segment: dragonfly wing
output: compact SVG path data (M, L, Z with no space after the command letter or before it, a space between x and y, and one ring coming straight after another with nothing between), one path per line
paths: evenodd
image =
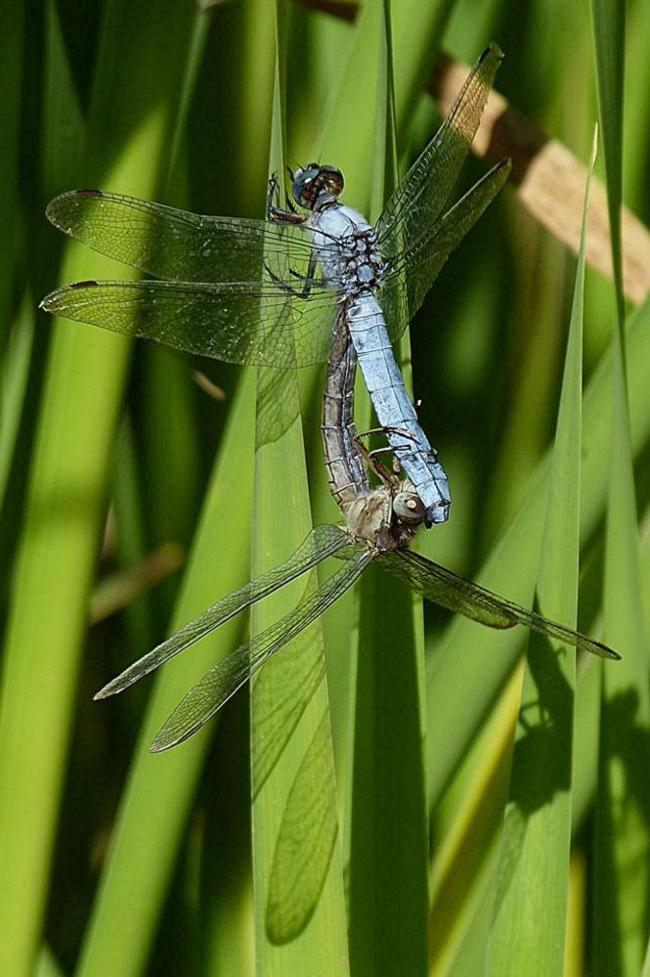
M348 544L349 540L339 527L332 525L322 525L314 528L294 553L283 563L215 603L165 641L130 666L100 690L93 698L101 699L121 692L200 639L208 634L243 610L296 578Z
M296 938L307 926L318 904L328 871L338 828L336 812L336 795L328 730L329 714L325 712L301 763L287 800L274 853L269 882L266 916L266 931L271 942L279 946Z
M341 596L356 580L373 557L372 551L364 547L357 550L350 560L314 593L309 595L296 607L279 621L247 643L240 646L206 673L200 681L187 693L161 728L150 747L151 752L160 752L182 742L201 728L242 685L252 677L273 654L299 634Z
M619 655L609 647L582 634L526 609L466 580L445 568L409 551L400 551L381 555L378 559L379 565L390 573L406 581L416 593L439 605L492 628L506 629L519 624L604 658L619 659Z
M289 268L300 271L307 268L311 253L311 242L298 225L276 225L260 220L200 215L132 197L94 190L77 190L65 193L52 200L46 210L47 217L55 227L97 251L157 278L186 282L257 282L261 280L265 262L271 266L278 277L295 285L295 277L289 274Z
M40 305L50 313L134 337L149 339L184 351L211 357L230 363L289 368L309 365L326 360L329 354L332 324L336 308L336 293L316 283L308 299L285 291L272 282L255 286L239 283L176 283L152 281L87 281L64 286L47 295Z
M476 222L506 182L511 166L510 160L504 160L495 166L479 181L421 238L416 247L403 254L394 262L381 290L380 301L388 324L391 341L398 339L408 323L416 313L447 259Z
M389 200L377 224L377 229L382 253L388 262L394 256L415 246L419 238L438 218L442 212L476 132L496 73L503 56L498 46L492 44L483 53L469 75L448 115L434 137L410 169L404 179Z

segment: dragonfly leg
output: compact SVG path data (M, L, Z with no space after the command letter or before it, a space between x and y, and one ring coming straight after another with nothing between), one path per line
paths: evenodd
M397 435L416 441L416 434L407 428L399 426L381 426L358 434L356 438L366 437L372 434L382 434L386 436L389 434ZM362 449L369 464L374 455L381 453L389 452L393 452L393 470L395 475L398 476L402 470L397 449L395 445L388 445L383 447L374 449L371 451L367 449ZM431 449L435 458L436 453L434 449Z
M400 435L406 438L409 438L416 441L416 434L408 428L399 426L387 426L383 428L384 433L388 433Z
M382 426L358 433L356 435L357 445L367 463L382 481L395 483L395 479L401 473L401 466L393 444L370 450L364 447L359 439L374 434L380 434L387 435L388 433L399 434L407 438L415 439L415 434L406 428L389 426ZM376 455L389 452L393 452L393 475L389 473L386 467L377 460Z
M306 299L310 296L311 289L314 284L324 284L323 278L316 278L316 258L312 255L306 275L303 275L293 269L289 269L289 274L298 281L302 282L302 289L293 288L275 274L265 261L264 266L270 278L281 290L298 298Z
M369 431L355 434L354 439L356 446L366 462L367 466L371 469L381 482L394 488L398 486L396 474L391 473L385 465L378 459L377 454L392 450L391 446L372 450L369 450L359 439L375 432ZM384 429L376 429L380 431Z
M269 215L274 208L275 210L275 202L277 198L279 190L279 183L277 173L273 172L269 179L267 191L267 195L266 210L267 220L270 219Z
M296 209L288 194L285 194L285 203L286 209L282 209L279 205L278 200L280 192L279 179L274 171L269 180L267 194L266 212L267 220L273 223L297 223L304 222L305 217L298 214ZM292 171L288 167L290 175Z
M370 429L363 432L358 432L357 436L358 438L367 437L373 434L382 434L386 435L387 433L404 435L402 436L413 439L416 437L415 433L404 427L399 426L385 425ZM392 450L390 447L383 450Z
M294 288L289 285L275 274L267 263L264 261L264 267L271 280L284 292L299 298L307 297L308 293L305 292L305 288L300 289ZM294 275L299 278L302 278L297 273L290 269L290 274Z
M269 179L267 194L266 217L269 222L281 224L283 223L296 225L305 223L309 215L302 215L298 213L293 203L287 194L285 198L286 210L279 206L278 200L280 192L278 177L274 172Z

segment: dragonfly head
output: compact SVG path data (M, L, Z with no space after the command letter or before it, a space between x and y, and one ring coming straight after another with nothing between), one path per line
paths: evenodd
M403 481L398 491L393 498L393 511L398 520L403 524L414 526L424 523L427 529L435 525L447 521L449 510L449 503L447 499L436 505L427 507L417 494L410 481Z
M332 166L313 163L306 167L297 169L293 174L292 192L297 205L315 212L336 201L343 189L344 183L341 171Z
M392 505L395 516L402 522L413 525L418 525L427 520L427 510L423 503L416 493L406 487L401 490L394 496Z

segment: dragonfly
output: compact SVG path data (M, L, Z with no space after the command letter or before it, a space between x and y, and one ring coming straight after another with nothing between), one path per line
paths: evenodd
M444 207L479 121L502 52L492 44L478 60L447 119L392 197L374 230L359 226L343 261L340 239L320 223L320 217L337 216L342 177L333 167L308 167L294 174L294 195L318 221L269 205L267 222L196 215L128 197L94 191L75 191L56 198L48 207L48 218L66 233L163 280L134 282L83 282L57 289L41 303L48 311L131 335L154 339L180 349L233 362L290 368L328 359L322 430L330 489L345 518L345 525L316 526L287 561L217 602L106 685L95 698L118 694L243 610L335 555L343 564L323 585L307 594L290 613L217 664L188 692L156 736L151 748L155 753L181 742L198 730L274 653L297 636L347 591L372 561L431 601L494 628L509 628L519 623L606 658L620 657L610 648L483 589L407 549L419 527L445 520L447 512L446 477L430 448L423 451L437 494L426 494L421 467L412 468L407 457L415 441L421 443L417 418L407 417L408 432L401 423L382 425L408 478L401 480L362 450L353 424L354 373L371 349L353 333L354 304L367 299L372 290L337 288L350 277L375 283L390 338L397 338L405 320L414 313L449 254L489 204L507 178L508 164L499 164L448 210ZM369 463L383 484L372 488L366 471ZM381 324L376 308L367 316L373 329ZM408 448L400 454L397 438L407 435ZM383 264L380 274L373 249L376 244Z
M311 164L291 174L294 201L307 213L299 213L291 202L284 210L277 205L278 182L272 178L267 205L267 220L202 216L134 198L95 190L68 191L51 201L45 213L56 227L94 249L154 277L155 281L85 281L62 286L40 303L50 313L232 363L292 368L328 360L334 319L343 315L382 430L395 456L424 505L426 526L446 521L451 503L447 476L421 427L391 349L419 307L446 260L503 186L511 166L507 159L493 168L450 207L450 193L475 134L503 53L493 43L480 56L442 125L391 197L374 227L363 216L338 201L345 181L337 167Z
M425 599L494 629L508 629L518 624L603 658L618 660L619 654L604 644L501 597L408 549L426 515L424 505L412 483L387 470L363 449L355 431L352 407L357 353L342 321L336 323L326 385L323 436L328 473L333 495L346 518L346 525L326 524L315 527L290 557L278 566L220 600L105 685L94 698L101 699L120 693L245 609L334 556L344 564L321 585L306 594L289 613L216 664L188 691L158 732L149 749L158 753L182 742L201 728L276 652L296 637L341 597L355 583L371 562L400 580ZM373 488L368 478L367 461L383 481ZM312 691L323 675L319 671L308 686ZM309 690L302 690L305 704L309 699Z

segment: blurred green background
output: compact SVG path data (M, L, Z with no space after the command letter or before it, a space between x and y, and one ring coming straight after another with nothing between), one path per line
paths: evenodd
M599 613L603 577L628 632L605 614L605 636L625 657L613 686L598 662L579 663L576 698L569 687L564 741L526 739L527 722L544 731L557 717L530 718L531 703L524 694L510 779L526 634L492 635L427 606L412 643L426 648L426 680L410 700L399 695L369 758L370 771L421 764L411 793L385 794L386 831L374 840L385 873L355 863L355 730L354 622L375 619L399 677L399 633L386 624L386 593L346 599L324 621L341 830L324 902L293 948L268 947L263 907L252 899L248 693L240 693L199 737L169 754L151 757L145 749L174 703L214 660L235 645L246 625L233 622L161 677L106 703L91 702L99 686L207 605L250 578L251 528L299 515L266 511L254 485L255 371L180 356L73 323L54 322L36 308L43 295L64 281L129 275L124 268L65 240L43 217L48 199L67 189L91 186L153 199L201 213L262 217L280 127L288 165L331 161L347 175L346 201L378 216L378 121L385 105L386 49L381 4L232 2L196 6L187 1L34 2L1 9L0 259L0 618L4 643L0 738L0 974L241 975L264 974L559 974L641 974L650 924L647 645L643 640L650 567L647 533L650 415L650 323L646 309L626 307L630 441L612 438L611 416L626 419L608 368L616 304L612 282L587 268L584 315L584 402L580 536L583 569L579 625L588 630ZM554 439L570 321L575 307L576 257L528 214L511 185L507 187L448 263L411 327L412 380L423 424L449 472L454 504L450 521L420 539L422 553L470 577L487 567L487 584L515 600L531 602L540 553L554 536L544 523L549 449ZM495 86L526 117L587 164L597 115L595 48L614 79L625 57L625 115L601 77L603 139L616 157L616 125L623 120L624 203L647 224L650 114L650 7L636 0L623 11L552 0L531 3L403 0L392 10L397 152L403 166L427 143L440 118L424 87L441 49L470 65L491 39L507 54ZM516 878L531 818L561 798L565 885L543 873ZM305 453L314 522L337 520L323 480L319 421L322 369L300 379ZM404 747L405 713L419 726L418 693L429 738ZM560 780L544 749L573 759L573 780ZM470 159L460 180L464 188L486 171L483 161ZM517 943L534 921L549 920L540 942ZM609 461L635 480L608 489ZM281 121L274 95L278 66L286 100ZM548 862L543 829L535 845L538 870ZM627 529L605 517L607 492ZM218 397L196 382L196 369L218 388ZM571 376L579 391L579 355ZM350 913L349 957L344 897Z

